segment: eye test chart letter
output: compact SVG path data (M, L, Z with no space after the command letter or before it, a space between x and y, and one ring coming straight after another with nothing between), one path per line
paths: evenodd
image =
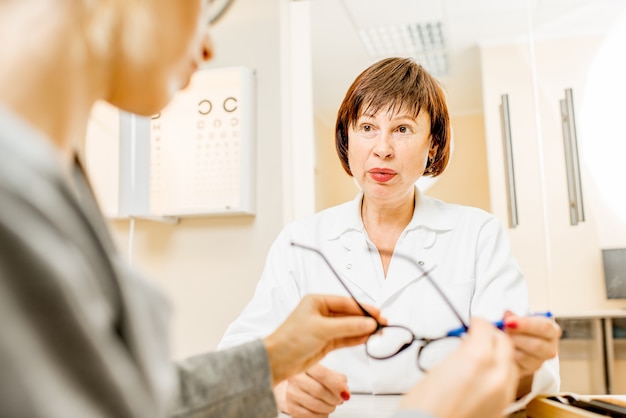
M171 103L159 114L152 116L150 124L150 205L152 214L158 216L174 216L254 214L255 208L255 145L254 137L255 131L254 72L246 66L229 68L202 70L194 74L188 87L175 95Z
M160 113L151 117L142 117L121 111L105 103L97 103L92 112L87 134L87 168L103 211L110 218L138 217L166 221L189 216L250 215L255 213L255 95L254 71L246 66L201 70L195 73L186 89L177 93L167 107Z

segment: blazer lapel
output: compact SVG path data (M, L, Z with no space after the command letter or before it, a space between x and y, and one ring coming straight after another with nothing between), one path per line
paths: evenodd
M169 358L168 344L153 344L154 341L164 342L168 340L168 328L170 308L164 297L141 278L118 253L80 162L76 160L73 173L74 186L78 195L86 222L102 247L102 254L110 264L111 272L110 277L103 277L104 281L111 284L114 288L120 314L119 323L119 330L130 353L134 358L144 376L145 381L159 399L161 405L171 403L174 399L166 399L165 394L175 393L175 374Z

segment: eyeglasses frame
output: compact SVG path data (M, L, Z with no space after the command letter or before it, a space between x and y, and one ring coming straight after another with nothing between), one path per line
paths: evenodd
M409 262L418 268L427 281L431 284L460 322L462 326L450 331L444 336L436 338L417 337L411 329L402 325L386 325L382 324L362 306L324 254L317 248L307 245L291 241L290 244L295 247L311 251L319 255L330 269L339 282L355 302L364 315L376 320L377 326L370 336L375 334L386 328L399 328L405 330L412 335L412 340L406 343L391 355L385 356L376 356L371 354L365 343L366 353L372 359L383 360L391 358L402 352L411 346L414 342L418 341L422 343L417 353L417 360L418 368L423 372L428 372L422 366L419 360L421 353L426 346L433 342L452 337L459 337L467 331L469 327L447 296L426 270L412 258L403 254L394 253L394 257L401 258Z

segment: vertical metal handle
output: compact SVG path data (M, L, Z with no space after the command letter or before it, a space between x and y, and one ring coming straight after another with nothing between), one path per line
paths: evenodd
M516 190L515 174L510 121L508 93L501 95L501 102L500 109L503 143L505 165L506 171L505 169L507 192L508 197L507 201L509 221L509 227L513 228L517 227L519 223L518 218Z
M572 88L565 90L565 99L560 100L565 157L568 189L570 220L571 225L575 225L585 220L581 181L575 118L573 96Z

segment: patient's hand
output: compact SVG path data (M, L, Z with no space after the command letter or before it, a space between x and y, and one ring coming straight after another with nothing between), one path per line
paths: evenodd
M513 360L514 356L514 348L510 338L487 321L475 318L471 322L469 333L458 348L444 361L428 372L403 398L400 404L400 409L414 409L424 411L440 418L502 418L505 407L513 400L518 381L518 368Z

